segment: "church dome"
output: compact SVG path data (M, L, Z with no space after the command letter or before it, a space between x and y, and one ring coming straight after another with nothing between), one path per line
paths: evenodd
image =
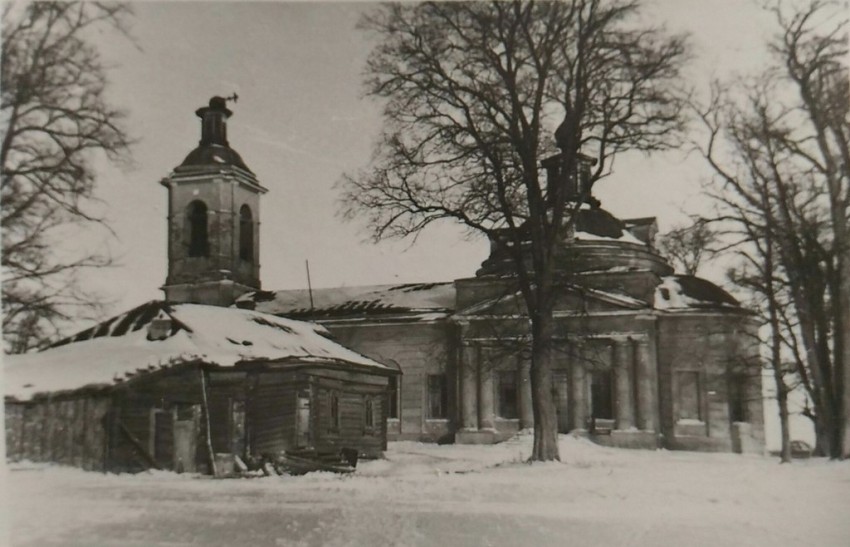
M228 146L213 144L208 145L200 145L189 153L180 165L180 167L193 166L217 166L228 165L238 167L251 173L251 171L237 152Z
M227 138L227 120L234 114L226 106L227 101L239 99L235 93L232 97L224 98L217 96L211 98L207 106L199 108L195 113L201 120L201 139L198 147L189 153L179 167L210 166L235 166L246 171L251 172L239 154L229 146Z

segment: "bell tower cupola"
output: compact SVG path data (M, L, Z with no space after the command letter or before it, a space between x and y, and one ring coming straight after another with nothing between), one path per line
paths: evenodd
M260 289L259 233L260 196L267 191L235 150L230 147L227 137L227 121L234 113L227 108L227 102L238 98L235 94L229 98L213 97L208 105L198 109L195 114L201 119L201 138L199 144L161 183L168 191L168 273L163 289L167 302L230 306L242 293Z

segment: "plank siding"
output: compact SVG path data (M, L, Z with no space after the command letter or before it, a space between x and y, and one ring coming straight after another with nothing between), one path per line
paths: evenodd
M299 375L292 373L269 373L257 377L255 386L251 393L247 419L251 436L251 446L252 454L272 457L281 452L295 448L296 416L296 402L298 390L305 389L309 386Z

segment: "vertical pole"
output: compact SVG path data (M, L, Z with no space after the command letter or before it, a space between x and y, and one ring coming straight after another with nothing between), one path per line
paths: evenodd
M211 442L211 431L209 409L207 397L206 380L205 372L203 366L200 366L199 369L201 380L202 398L203 410L205 418L206 442L211 471L213 476L217 474L214 454Z
M314 309L314 304L312 291L311 280L309 265L309 260L305 260L306 272L307 277L308 289L310 303L310 307L311 313Z

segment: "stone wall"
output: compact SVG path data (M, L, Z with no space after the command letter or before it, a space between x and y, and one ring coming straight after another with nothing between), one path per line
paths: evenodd
M401 368L399 418L388 420L388 436L390 440L412 440L439 441L451 436L455 429L457 386L454 364L455 343L448 323L444 320L428 322L419 321L411 322L357 323L331 322L325 323L338 342L382 363L395 364ZM448 404L445 418L432 418L427 415L428 375L447 374Z
M658 339L662 427L665 445L669 448L697 450L742 451L741 447L764 446L764 424L761 391L761 371L758 360L758 349L753 335L755 326L750 316L717 312L690 312L664 315L659 316L659 330ZM739 388L746 427L735 426L733 413L734 399Z

